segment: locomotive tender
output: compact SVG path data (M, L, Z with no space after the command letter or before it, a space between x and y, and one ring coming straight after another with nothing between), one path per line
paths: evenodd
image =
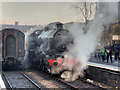
M44 71L48 72L52 74L53 73L52 71L52 67L58 68L56 67L58 67L63 63L64 59L64 51L65 53L68 49L67 45L73 44L73 39L71 33L67 30L63 29L63 24L59 22L57 23L56 24L56 28L54 29L49 29L49 27L44 28L46 29L41 30L37 30L32 33L28 36L28 49L27 47L28 54L28 58L30 66L33 67L38 68ZM58 59L59 57L59 61Z
M21 65L21 61L23 60L25 53L24 55L25 51L24 46L25 41L25 37L24 33L19 30L11 28L5 28L7 29L3 29L2 32L2 63L3 69L6 68L8 68L8 66L16 66Z

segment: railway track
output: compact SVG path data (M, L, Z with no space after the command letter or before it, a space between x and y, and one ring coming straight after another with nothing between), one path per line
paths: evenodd
M73 82L67 82L60 78L56 78L56 77L50 75L43 72L41 72L45 75L46 75L51 78L65 85L71 89L85 89L83 88L89 89L87 88L94 89L102 89L106 90L106 87L101 86L96 84L91 83L83 79L79 79Z
M104 88L94 85L90 83L85 82L80 80L77 80L73 82L69 82L65 81L64 80L60 78L52 77L54 79L68 86L69 88L74 89L85 89L83 88L89 89L87 88L94 89L104 89Z
M46 87L44 88L54 88L58 89L56 88L60 89L58 88L66 89L67 88L69 90L71 89L70 86L67 85L59 82L56 80L48 76L48 74L44 74L43 72L37 71L24 71L25 73L33 79L39 84L40 83L44 86ZM74 89L73 87L72 89Z
M71 89L79 89L77 87L66 82L64 80L53 77L52 76L53 79L67 86Z
M6 85L7 89L21 88L33 88L38 89L38 90L42 88L42 87L36 84L37 83L32 80L25 74L21 71L13 71L15 72L12 71L10 72L2 72L2 76Z
M14 71L8 72L3 72L2 75L4 79L4 80L7 84L7 86L5 87L10 88L34 88L38 89L47 88L66 88L71 90L72 89L89 89L87 88L94 89L104 89L104 90L107 88L97 84L95 84L88 82L87 81L83 79L79 79L73 82L67 82L60 78L55 77L41 71L27 70L29 71L18 71L12 72ZM47 84L44 84L45 83Z

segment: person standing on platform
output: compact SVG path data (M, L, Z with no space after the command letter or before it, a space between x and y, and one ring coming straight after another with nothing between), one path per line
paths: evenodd
M114 60L118 60L117 59L119 60L119 47L120 49L119 45L115 42L113 45L114 53L114 58L115 56Z
M105 51L107 55L107 64L109 61L109 57L111 61L111 63L113 63L112 58L112 51L113 49L111 45L110 44L109 42L105 48Z
M105 61L105 50L103 46L100 51L101 57L102 57L102 61Z
M120 55L120 43L119 45L119 55ZM119 60L120 60L120 56L119 56Z

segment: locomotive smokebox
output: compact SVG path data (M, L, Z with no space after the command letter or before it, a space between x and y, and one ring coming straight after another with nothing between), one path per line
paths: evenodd
M59 22L56 24L58 30L63 30L63 24Z

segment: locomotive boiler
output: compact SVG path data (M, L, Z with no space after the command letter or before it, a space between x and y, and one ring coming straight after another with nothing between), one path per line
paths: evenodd
M2 32L2 65L3 67L1 68L6 69L10 68L7 66L15 67L21 65L21 61L23 60L25 53L24 45L25 41L25 37L24 33L19 30L11 28L5 28L7 29L3 29Z
M64 60L64 53L68 51L68 46L72 44L73 44L73 39L71 33L67 30L63 29L63 24L59 22L57 23L56 24L56 28L54 29L49 29L49 27L47 27L42 30L37 30L32 33L28 36L28 49L27 47L28 54L28 58L30 66L33 67L38 68L46 72L54 73L53 71L53 67L55 68L59 67L63 64Z

